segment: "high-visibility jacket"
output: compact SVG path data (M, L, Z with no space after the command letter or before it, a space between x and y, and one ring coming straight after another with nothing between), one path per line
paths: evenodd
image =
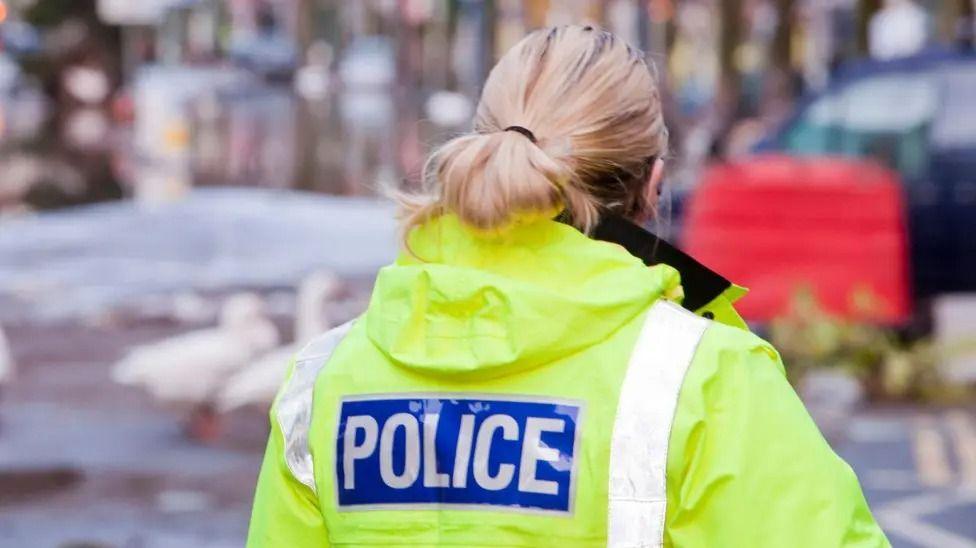
M481 546L870 547L890 545L870 514L854 473L828 446L789 384L775 349L748 331L696 316L668 300L681 292L678 272L665 264L649 268L619 245L590 239L571 227L552 221L532 222L495 235L477 234L446 215L413 231L408 252L380 272L365 315L320 337L301 352L271 411L272 431L257 488L248 541L249 547Z

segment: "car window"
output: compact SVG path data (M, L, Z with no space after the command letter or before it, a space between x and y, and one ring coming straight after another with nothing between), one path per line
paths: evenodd
M871 77L854 82L832 94L826 95L810 107L806 116L810 123L825 126L839 126L851 131L872 132L904 132L929 122L934 116L938 99L938 91L931 73L917 74L900 74Z
M937 73L940 82L941 104L932 126L931 136L933 147L940 149L976 148L976 75L976 63L957 63L943 68Z
M923 178L928 164L928 134L939 103L939 87L932 72L913 72L870 76L851 82L824 95L810 104L785 134L785 145L791 151L809 154L839 154L875 158L900 172L909 180Z

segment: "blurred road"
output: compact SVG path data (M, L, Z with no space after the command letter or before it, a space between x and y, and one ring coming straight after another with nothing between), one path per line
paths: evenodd
M208 447L188 441L181 433L180 410L160 408L145 394L113 384L109 379L109 366L127 346L173 334L180 328L163 322L128 324L117 320L91 325L15 326L9 331L20 367L18 379L0 402L0 547L7 548L240 547L245 537L252 491L266 435L266 414L256 408L228 415L227 436ZM857 472L874 511L896 547L976 548L976 414L973 409L883 408L863 409L838 425L824 425L835 447Z
M0 404L0 548L175 548L179 547L240 548L245 537L251 497L266 435L266 414L256 409L229 418L228 429L232 434L211 447L189 442L181 431L181 410L159 408L146 394L114 384L109 377L109 367L128 346L174 334L175 327L161 323L123 327L116 325L87 326L15 327L8 332L15 341L13 351L20 366L16 383L8 388Z
M844 439L834 443L837 450L857 472L873 510L894 546L899 548L922 547L955 548L976 547L976 421L976 412L971 409L936 409L900 408L868 410L859 414L846 426Z

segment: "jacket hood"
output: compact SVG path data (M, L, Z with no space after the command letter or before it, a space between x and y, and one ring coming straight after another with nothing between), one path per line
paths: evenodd
M647 309L658 297L680 295L679 273L667 265L648 267L619 245L593 240L569 226L547 219L516 225L503 233L488 235L463 226L454 215L445 215L414 230L409 239L411 253L404 252L395 263L380 270L365 320L368 338L397 365L425 375L479 379L496 377L535 368L599 343Z

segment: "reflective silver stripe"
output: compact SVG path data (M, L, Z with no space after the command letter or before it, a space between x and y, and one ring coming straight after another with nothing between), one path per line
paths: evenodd
M296 356L294 370L277 403L276 417L284 438L284 455L288 468L296 479L315 491L314 469L308 441L312 412L312 403L314 388L317 377L352 326L351 321L329 331L313 340Z
M709 322L663 299L651 307L630 359L621 391L611 440L608 529L608 547L658 547L663 543L666 502L666 469L669 437L679 394L685 374L694 356L698 344Z

